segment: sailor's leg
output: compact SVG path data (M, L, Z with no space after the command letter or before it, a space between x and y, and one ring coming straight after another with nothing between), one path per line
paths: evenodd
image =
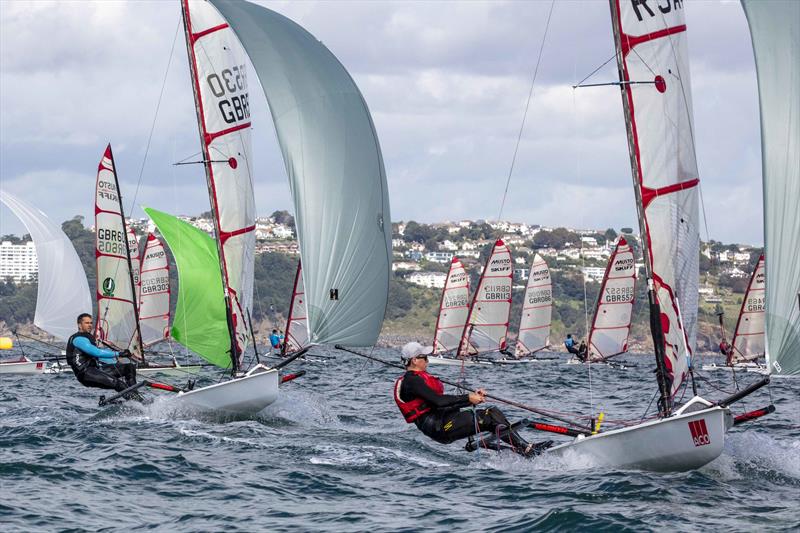
M117 367L118 367L122 376L126 382L127 386L132 386L136 384L136 365L129 363L117 363Z
M118 392L126 389L127 385L123 379L120 379L97 367L89 367L79 378L79 380L84 386L105 389L112 389L118 391Z

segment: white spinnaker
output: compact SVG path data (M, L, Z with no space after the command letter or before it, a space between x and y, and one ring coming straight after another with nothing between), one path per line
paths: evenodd
M286 353L300 350L309 344L308 325L305 301L305 293L303 281L302 262L298 260L298 265L296 273L291 302L287 322L283 352Z
M619 16L619 43L622 62L623 101L629 118L629 147L636 161L634 180L642 202L639 208L644 220L645 238L656 296L660 305L665 343L664 365L670 392L673 396L688 375L688 367L695 342L698 305L699 270L699 231L698 188L699 182L694 143L690 80L683 4L669 3L664 7L651 3L614 0ZM629 81L650 83L628 84Z
M303 264L303 277L311 342L371 347L376 341L383 322L391 273L391 223L386 175L377 134L364 98L347 70L319 40L288 18L254 3L211 0L233 28L249 55L268 103L281 149L294 202L296 223Z
M626 352L634 303L636 274L634 255L631 246L621 236L608 263L599 293L589 337L588 350L590 360L600 360Z
M127 227L128 246L129 248L131 260L131 272L132 272L135 289L135 301L139 306L140 300L141 280L140 278L141 262L138 239L132 227Z
M553 302L551 277L548 265L539 254L535 254L531 268L524 296L518 336L515 352L516 357L525 356L548 347L552 316L552 306Z
M800 375L800 261L797 256L800 245L800 103L800 1L746 0L742 2L750 30L757 71L761 119L765 254L769 259L765 264L766 300L766 357L770 373L778 375Z
M731 359L732 364L756 359L764 355L765 310L766 306L765 281L765 267L764 256L761 255L754 270L742 303L732 342L733 352Z
M36 326L64 342L76 331L76 317L81 313L92 313L92 306L90 293L86 275L79 257L73 245L60 226L54 223L40 210L4 191L0 191L0 199L22 222L31 236L36 250L38 266L37 291L37 300L34 321Z
M95 334L98 338L118 348L130 348L132 352L138 353L137 328L135 307L135 288L131 284L131 273L129 269L127 246L127 237L124 227L111 146L108 145L98 166L95 201L95 221L97 284L97 302L98 310L95 322Z
M212 208L219 225L219 239L223 266L223 282L229 298L239 352L241 359L249 341L247 322L252 303L255 249L255 210L252 173L249 96L245 52L225 20L210 3L200 0L182 0L189 49L193 84L201 133L201 141Z
M441 297L433 345L435 355L454 351L458 348L460 339L466 322L469 310L469 278L462 263L457 257L453 257L450 268Z
M471 355L507 349L506 338L508 330L511 305L512 263L510 250L500 238L495 244L482 274L470 308L469 318L464 328L458 351L459 356Z
M154 234L148 234L141 265L141 280L139 317L143 343L148 346L169 338L170 298L169 262L163 244Z

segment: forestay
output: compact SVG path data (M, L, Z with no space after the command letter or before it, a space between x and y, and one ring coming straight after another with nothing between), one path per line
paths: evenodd
M216 244L212 238L197 228L170 215L151 208L143 209L155 223L171 251L177 265L179 282L176 309L171 332L173 339L200 355L209 362L222 368L230 368L232 363L222 281Z
M635 296L635 287L636 275L634 255L631 246L621 236L609 260L600 289L590 332L588 346L589 359L597 361L626 352L631 323L631 319Z
M303 277L311 342L366 346L374 344L381 328L388 296L391 254L391 222L385 172L378 139L367 105L352 78L335 56L316 38L286 17L252 3L212 0L240 39L254 66L270 108L293 196L298 235L303 263Z
M149 232L141 264L140 317L140 324L144 346L152 345L169 337L170 297L169 263L163 243L153 234Z
M688 367L695 342L699 282L698 173L694 146L691 92L683 3L659 4L626 0L613 0L619 15L615 20L624 106L628 123L629 145L633 161L633 174L644 242L647 267L661 312L660 322L664 333L664 364L667 393L674 395L688 374Z
M550 343L549 338L551 327L552 305L553 305L551 277L548 265L539 254L535 254L531 267L524 297L517 342L515 352L515 356L519 357L526 356L548 347Z
M468 320L464 328L458 351L459 356L471 355L507 349L506 341L511 305L512 266L510 250L500 238L494 245L481 277L472 301Z
M467 319L469 308L469 278L462 263L457 257L453 257L445 284L442 292L436 326L433 346L435 355L454 351L458 348L460 339Z
M302 262L298 260L298 265L293 288L292 299L290 305L286 328L285 339L282 349L283 354L299 350L309 344L305 298L305 294L302 273Z
M88 282L81 262L71 242L59 225L55 224L40 210L4 191L0 191L0 200L22 221L32 238L36 251L38 265L37 296L34 325L65 342L76 330L76 317L81 313L92 313L92 305Z
M139 355L141 351L137 338L135 288L132 284L132 273L129 267L128 237L125 230L111 146L108 145L98 166L95 201L95 241L97 284L96 295L98 309L95 326L95 334L97 338L119 348L128 348Z
M779 375L800 375L800 261L797 256L800 245L800 104L800 1L743 0L743 5L750 29L757 71L761 117L765 255L770 258L765 264L766 290L766 356L770 372Z
M248 84L245 53L233 32L214 7L204 0L183 0L184 18L203 154L213 216L215 220L222 265L223 280L229 301L240 360L249 341L247 322L252 303L255 243L255 210L253 188Z

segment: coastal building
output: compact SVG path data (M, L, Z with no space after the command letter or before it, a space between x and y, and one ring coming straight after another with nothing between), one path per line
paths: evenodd
M15 282L32 281L36 279L38 274L38 261L33 241L20 244L14 244L9 241L3 241L0 245L0 279L4 280L10 279Z
M603 267L583 267L582 271L585 277L590 280L598 281L602 281L606 269Z
M452 260L454 254L451 252L429 252L424 255L426 260L433 262L444 264L449 264Z
M443 288L446 282L447 274L439 272L414 272L406 277L406 281L414 284L431 288Z

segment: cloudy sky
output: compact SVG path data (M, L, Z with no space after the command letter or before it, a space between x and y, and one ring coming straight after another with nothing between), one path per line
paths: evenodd
M35 204L58 222L78 214L91 217L96 167L106 143L112 142L126 208L135 217L143 216L140 205L191 215L209 209L203 172L198 165L175 167L172 163L197 156L199 145L178 1L0 1L0 187ZM393 220L438 221L497 217L551 2L261 2L296 21L325 43L349 70L364 95L376 123L388 175ZM604 228L636 225L629 163L619 90L612 87L573 90L570 86L614 55L607 1L556 1L511 183L502 218L538 224ZM762 243L762 203L757 87L747 24L738 1L686 2L697 151L709 237L726 242ZM251 85L254 132L256 203L260 215L291 208L287 179L263 96ZM1 233L22 233L22 228L5 207L0 210ZM614 61L591 78L596 82L615 80ZM157 116L156 106L163 83L165 92ZM145 150L155 115L150 151Z

